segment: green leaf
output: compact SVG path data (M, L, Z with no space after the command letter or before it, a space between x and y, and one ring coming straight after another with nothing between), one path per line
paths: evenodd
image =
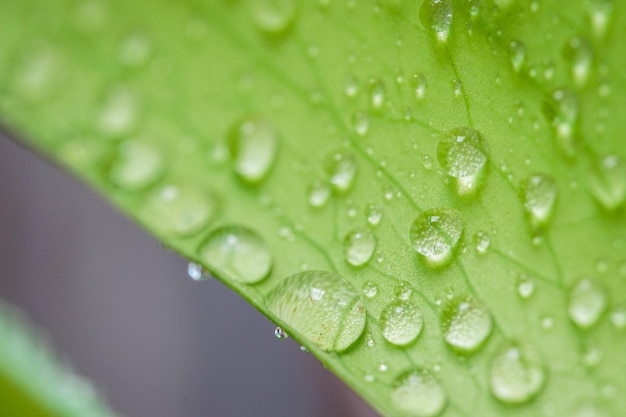
M30 145L67 167L177 252L204 267L272 319L385 416L592 416L617 415L626 408L626 357L623 353L626 319L626 148L619 132L626 105L623 45L626 23L621 3L603 0L569 2L457 1L446 0L357 2L231 1L131 2L95 0L67 1L53 8L43 1L6 3L0 15L0 114L6 125Z

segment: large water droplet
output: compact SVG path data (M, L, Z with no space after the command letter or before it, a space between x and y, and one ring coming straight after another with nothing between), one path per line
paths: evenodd
M296 2L293 0L254 0L252 8L253 18L255 23L260 30L269 34L277 34L282 33L289 29L295 18L296 10Z
M344 193L352 186L357 170L357 166L356 161L352 155L344 152L335 152L327 161L326 166L326 170L329 176L329 181L334 190L339 193Z
M397 346L406 346L414 342L421 333L423 326L423 320L420 312L417 306L409 301L397 300L390 303L382 310L380 318L380 324L382 328L383 337L390 343Z
M280 327L276 327L274 331L274 335L277 339L282 340L286 339L288 338L288 334Z
M552 178L546 175L540 174L534 174L522 181L521 188L521 195L525 210L532 228L535 230L542 228L548 223L553 214L558 192L556 184Z
M568 312L571 319L576 325L582 328L589 328L596 324L600 317L606 309L607 305L607 296L605 291L599 283L590 278L584 278L577 282L570 291L569 298Z
M149 144L135 141L128 141L121 144L118 151L118 155L111 167L109 175L110 180L116 185L127 190L137 190L145 188L155 182L163 172L163 162L161 154L153 147Z
M506 403L513 404L519 404L527 402L540 392L544 385L546 377L543 363L536 352L529 347L524 347L517 345L510 345L501 350L494 358L491 363L490 380L491 391L496 398Z
M587 2L588 10L591 24L594 35L598 38L603 38L606 34L612 20L614 12L614 4L613 0L591 0Z
M471 128L462 127L453 129L447 132L443 138L439 141L437 149L437 157L441 166L448 175L456 179L458 194L467 194L472 192L476 189L480 175L483 173L487 160L487 153L483 145L481 136L479 132Z
M217 210L217 202L212 195L191 185L181 186L167 184L149 196L140 213L140 219L146 222L153 228L164 233L172 233L185 236L196 233L208 224L214 216Z
M100 132L106 137L112 139L118 139L133 132L138 125L139 121L139 106L138 99L135 93L125 87L119 86L112 89L105 95L101 108L97 122Z
M366 324L366 312L357 291L349 282L339 275L324 271L306 271L291 276L281 281L267 294L266 303L269 310L301 335L316 344L325 351L343 351L350 347L362 334Z
M429 371L421 369L415 369L404 372L395 379L392 387L391 398L394 407L398 410L400 414L413 417L434 417L440 414L443 410L446 404L446 397L442 388L435 378Z
M347 234L343 242L343 249L345 258L348 263L353 266L358 267L362 266L369 262L373 254L376 247L376 240L372 232L366 229L355 229Z
M235 123L229 135L228 140L231 157L233 158L235 171L244 181L254 184L259 182L266 177L273 165L277 155L278 147L278 135L274 127L264 120L257 118L247 118L243 120Z
M429 264L436 265L444 264L452 258L454 250L458 243L464 228L460 214L454 209L436 209L426 210L417 217L412 224L410 232L410 239L414 248Z
M492 319L485 305L480 301L470 296L452 299L446 306L442 314L442 329L446 343L456 350L466 353L474 352L480 348L491 333L492 329Z
M265 241L255 232L243 226L234 225L221 227L211 232L205 241L200 247L199 255L210 268L214 272L226 278L247 284L254 284L260 282L268 276L272 267L273 259L271 252Z
M510 41L509 48L509 53L512 65L515 72L520 72L524 64L526 57L526 47L522 42L518 40Z
M566 60L570 61L572 78L578 87L583 87L586 85L590 75L591 66L593 58L593 53L591 45L585 40L577 37L569 40L565 45L563 52L563 54Z
M438 41L445 42L448 40L453 18L453 5L451 0L424 0L420 8L419 17L421 22L426 29L433 30Z
M593 196L608 210L614 210L622 205L626 199L626 163L619 157L615 155L608 155L597 160L593 168L590 180L590 190Z

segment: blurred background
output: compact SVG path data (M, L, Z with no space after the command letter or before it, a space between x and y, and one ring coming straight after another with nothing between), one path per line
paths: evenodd
M278 340L273 336L274 325L215 279L197 283L188 278L186 260L162 248L158 242L111 207L96 194L61 170L10 140L5 133L0 133L0 299L19 307L51 340L58 353L67 358L77 371L95 382L113 408L125 417L191 417L208 416L231 417L261 417L376 416L359 399L309 354L302 352L293 340Z

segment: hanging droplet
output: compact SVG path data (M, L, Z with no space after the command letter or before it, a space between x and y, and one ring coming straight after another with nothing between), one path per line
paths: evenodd
M526 47L522 42L518 40L510 41L509 48L509 54L510 58L514 71L519 73L523 67L526 59Z
M626 200L626 163L619 157L615 155L607 155L597 160L592 169L590 180L590 193L608 210L614 210L623 205Z
M484 343L492 331L492 319L485 305L481 302L470 296L454 298L447 304L442 314L442 329L446 343L454 349L463 353L469 353L477 351Z
M422 369L413 369L405 372L398 376L393 382L391 394L391 400L394 407L401 415L421 417L434 417L439 415L445 407L447 401L444 391L436 379L429 371Z
M366 208L366 209L365 213L367 218L367 222L372 226L377 226L380 222L382 219L382 211L379 206L373 204L369 204Z
M437 157L440 165L448 175L456 179L457 190L460 195L470 194L476 190L480 178L483 173L488 157L479 132L471 128L463 127L450 130L440 139L437 149Z
M377 284L375 282L371 281L366 281L363 285L362 290L363 288L363 294L368 298L373 298L378 294L379 288Z
M197 281L204 281L210 278L210 274L205 271L201 265L189 261L187 271L188 275L192 280Z
M373 234L368 229L355 229L347 234L343 242L343 249L345 258L348 263L353 266L358 267L362 266L368 263L372 256L376 247L376 240Z
M571 319L575 324L581 328L586 329L595 325L606 309L607 305L607 296L605 291L599 283L590 278L584 278L577 282L570 291L569 298L568 312Z
M475 233L474 238L475 247L476 251L480 256L486 254L490 245L490 237L484 232L480 231Z
M410 84L414 90L415 100L420 101L424 99L426 92L427 81L425 76L420 73L414 73L410 79Z
M364 136L368 133L369 129L369 124L370 124L368 115L365 112L357 111L352 118L352 125L355 132L360 136Z
M102 103L97 123L100 133L110 139L118 139L131 133L135 130L139 123L139 104L138 99L135 93L125 87L119 86L108 91Z
M324 182L318 180L313 182L309 188L308 193L308 201L311 206L316 208L324 206L327 202L331 194L331 190L329 186Z
M245 227L236 225L234 226L224 226L212 231L200 247L199 255L212 271L225 278L247 284L254 284L260 282L268 276L272 267L273 261L272 253L266 243L257 233Z
M613 0L591 0L585 3L587 4L592 29L595 36L600 39L604 38L612 21L614 13L614 4Z
M231 130L228 139L229 148L231 156L234 162L234 168L239 177L248 183L255 184L260 182L267 176L273 165L278 152L278 135L274 127L264 120L257 118L247 118L234 124Z
M203 228L207 226L217 212L217 202L212 195L200 189L190 185L182 186L167 184L150 195L140 212L139 219L149 225L153 229L162 233L172 233L183 236L195 234Z
M558 192L555 181L549 176L542 174L534 174L522 181L521 188L521 195L525 210L531 226L535 232L536 231L547 225L553 214Z
M541 391L545 383L546 375L543 363L536 352L529 347L524 347L516 345L509 345L496 354L491 363L490 380L490 387L493 394L499 400L509 404L519 404L526 403Z
M147 143L135 141L128 141L121 144L119 147L117 156L112 165L109 172L109 178L111 182L121 188L131 191L143 189L154 183L161 175L163 171L163 160L161 154L152 146Z
M342 152L336 152L327 160L326 167L326 171L329 176L329 182L334 190L339 193L344 193L352 186L357 170L357 166L356 161L351 154Z
M400 280L396 285L394 289L394 293L396 297L400 300L401 300L405 301L409 299L413 292L413 288L409 282Z
M451 0L424 0L420 8L419 17L422 24L427 30L433 30L437 40L441 42L445 42L448 40L453 19L453 5Z
M296 11L296 2L293 0L254 0L252 8L253 19L256 25L260 30L269 34L278 34L286 32L292 24L295 19Z
M418 216L412 224L410 232L410 239L414 248L424 259L428 263L434 266L444 264L451 260L464 228L460 214L454 209L433 209L425 211Z
M410 301L398 300L390 303L383 309L380 318L380 324L382 328L383 337L390 343L397 346L406 346L412 343L417 339L421 332L423 327L423 320L420 312L417 306Z
M268 294L266 298L266 304L270 311L296 331L302 336L310 340L323 350L340 352L346 350L360 337L364 330L366 321L366 311L360 299L358 291L349 282L339 275L323 271L306 271L291 276L278 283Z
M282 340L286 339L288 338L288 334L280 327L276 327L274 331L274 335L277 339Z
M379 111L384 107L386 98L386 89L383 81L377 78L371 78L369 82L370 104L373 109Z
M589 42L581 38L576 37L569 40L565 45L563 51L564 58L570 62L571 66L571 76L577 86L583 88L589 79L593 57L593 53L592 48Z

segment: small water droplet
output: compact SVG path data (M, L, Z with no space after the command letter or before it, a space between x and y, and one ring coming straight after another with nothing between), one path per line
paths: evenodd
M308 350L305 346L301 345L299 349L300 349L301 352L308 352Z
M608 210L614 210L621 206L626 200L626 163L619 157L615 155L609 155L599 158L593 166L590 178L590 190L593 196Z
M368 133L370 124L368 115L365 112L358 111L353 114L352 120L352 125L355 132L360 136L364 136Z
M490 238L486 232L479 231L475 233L474 238L475 248L478 254L482 255L486 254L490 245Z
M565 45L563 51L564 58L570 62L571 66L571 76L575 83L579 87L583 87L586 85L590 75L591 66L593 58L593 53L591 45L586 40L576 37L569 40Z
M373 234L368 229L354 229L345 236L343 243L343 250L346 261L351 265L357 267L363 266L369 262L373 254L376 247L376 240Z
M56 49L49 45L44 43L30 46L20 51L19 55L15 58L16 66L13 74L11 87L16 90L19 96L34 101L39 101L51 95L58 87L64 72L64 68L63 61L60 54Z
M422 369L413 369L404 372L395 379L392 386L391 399L394 407L403 415L421 417L434 417L439 415L445 407L447 401L444 391L436 379L429 371Z
M140 33L132 33L122 41L118 54L118 58L122 64L132 67L139 67L145 65L149 59L152 52L152 46L148 38L144 35Z
M462 127L450 130L440 140L437 147L437 158L441 166L448 175L456 179L458 193L462 195L469 194L476 190L478 185L478 181L484 170L488 157L479 132L471 128Z
M354 343L364 331L366 319L366 311L360 299L358 291L349 282L339 275L324 271L308 271L295 274L279 282L268 294L266 298L266 304L270 311L303 336L318 345L320 349L327 351L344 351Z
M520 72L525 62L526 56L526 47L521 41L517 40L512 40L509 45L509 54L513 68L515 72Z
M212 277L204 269L201 265L189 261L187 271L188 275L192 280L197 281L204 281Z
M406 346L414 342L421 333L423 326L423 320L420 312L417 306L410 301L398 300L390 303L382 310L380 318L380 324L382 328L383 337L390 343L397 346Z
M282 340L286 339L288 338L288 334L280 327L276 327L274 331L274 335L277 339Z
M587 4L591 24L594 35L598 38L604 38L607 32L613 17L614 11L614 4L613 0L592 0L585 3Z
M556 110L552 123L555 130L557 143L560 148L566 155L571 156L575 154L575 150L574 136L580 111L578 99L575 93L567 89L558 89L553 92L553 98Z
M422 24L425 28L434 31L436 39L440 42L445 42L448 40L453 19L453 5L451 0L424 0L420 8L419 17Z
M372 226L377 226L380 222L382 219L382 211L379 206L378 206L374 204L369 204L366 208L365 215L366 213L367 222Z
M513 404L519 404L527 402L540 392L544 385L546 377L543 363L536 352L528 346L510 345L501 350L493 359L491 364L490 379L490 385L491 391L496 398L506 403Z
M568 312L571 319L575 324L581 328L586 329L595 325L607 306L607 296L605 291L599 283L590 278L583 278L576 283L569 292L569 299Z
M541 327L545 330L549 330L553 328L554 324L554 319L550 316L546 316L541 318Z
M115 185L127 190L138 190L143 189L152 184L159 178L163 171L163 160L161 154L152 146L147 143L135 141L128 141L121 144L119 147L117 156L110 169L109 178Z
M521 195L525 210L531 226L535 231L547 225L553 214L558 192L555 181L549 176L542 174L534 174L522 181L521 188Z
M255 232L243 226L235 225L231 226L224 226L212 231L200 247L199 254L205 263L216 273L228 279L247 284L254 284L260 282L268 276L272 267L273 258L269 248L264 240Z
M535 289L535 285L533 280L524 274L521 274L517 284L517 292L519 296L523 299L527 299L531 297L534 293Z
M324 206L327 202L331 194L331 190L329 186L324 182L318 180L313 182L309 188L308 193L308 202L311 206L316 208Z
M377 78L373 78L369 80L370 106L375 110L380 110L384 107L386 98L386 89L383 81Z
M412 294L413 290L413 288L408 282L404 281L399 281L396 285L394 291L395 296L400 300L401 300L405 301L409 299Z
M207 226L217 212L217 202L211 194L191 185L181 186L167 184L150 195L141 210L139 218L150 225L154 229L163 233L172 233L183 236L195 234L203 228Z
M364 294L367 298L373 298L377 295L379 290L378 286L375 282L371 281L366 281L363 285L362 289Z
M228 138L228 143L231 156L234 162L234 167L235 171L241 179L249 183L254 184L259 182L265 178L271 169L277 156L278 148L278 135L273 126L263 119L255 118L246 118L235 123L231 129Z
M459 241L464 228L460 214L454 209L436 209L426 210L417 217L412 224L410 232L410 239L415 250L424 258L426 262L434 266L444 264L450 260Z
M252 3L253 7L252 13L254 22L261 31L270 34L278 34L286 32L292 24L295 18L296 12L296 3L292 0L256 0Z
M410 79L410 83L414 90L416 100L420 101L424 99L426 93L427 81L426 77L420 73L414 73Z
M105 96L102 103L97 123L100 133L106 137L112 139L118 139L131 133L135 130L139 122L139 103L136 94L125 87L119 86L109 90Z
M581 358L581 364L588 368L592 368L597 366L601 362L602 358L602 351L598 347L588 346L585 349Z
M107 2L100 0L82 0L77 6L74 13L74 22L78 31L79 31L85 34L95 34L104 28L107 24L109 17L109 12Z
M336 152L327 160L326 167L326 171L329 176L329 182L334 190L339 193L345 193L352 185L356 176L357 168L356 160L351 154L343 152Z
M611 322L613 326L617 329L622 330L626 328L626 308L621 307L617 307L614 311L611 312L610 317Z
M446 343L454 349L464 353L469 353L477 351L484 343L492 331L492 319L485 305L481 302L470 296L454 298L447 304L442 314L442 329Z
M346 81L344 91L346 95L348 98L352 98L356 97L359 92L360 87L358 79L353 75L349 75L346 77Z

